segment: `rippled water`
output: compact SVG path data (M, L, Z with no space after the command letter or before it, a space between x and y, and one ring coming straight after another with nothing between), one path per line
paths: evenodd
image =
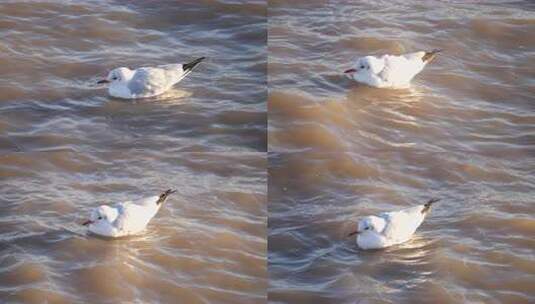
M3 76L0 82L0 149L5 151L68 150L76 152L89 151L108 151L120 149L154 149L170 151L266 151L266 5L264 1L249 1L245 4L233 1L197 1L3 1L0 5L0 64ZM155 99L133 102L108 97L105 89L95 86L96 80L106 75L110 69L120 66L136 67L189 61L202 56L208 58L186 79L165 95Z
M462 2L383 1L270 1L268 22L269 147L272 152L269 161L269 241L270 303L531 303L535 302L534 233L535 154L534 73L533 67L535 18L534 5L528 2L488 2L484 5ZM412 242L383 251L367 252L357 250L353 239L344 236L353 229L358 216L420 204L430 197L442 197ZM354 58L367 54L398 53L435 48L445 49L443 53L416 78L410 90L380 90L354 84L341 75Z
M245 1L223 0L181 1L53 1L0 1L0 193L0 302L14 303L224 303L513 303L535 303L534 211L535 175L535 90L533 60L535 53L535 7L530 1L341 1ZM208 57L187 79L160 97L134 101L113 99L95 82L116 66L134 67L188 61L201 56ZM362 251L346 236L359 216L423 203L432 196L442 198L411 241L382 251ZM94 206L155 194L169 188L178 188L142 235L114 241L88 235L80 224ZM437 48L445 50L415 79L410 90L380 90L352 83L342 75L356 57L369 54L400 53Z
M112 152L83 155L65 151L41 153L22 153L0 156L0 278L0 303L43 303L44 298L50 303L190 303L257 303L265 301L267 282L266 257L266 160L264 154L254 153L227 154L185 153L172 155L156 152ZM100 239L86 234L86 228L80 225L96 205L157 194L170 187L177 189L152 221L143 235L116 240Z
M267 55L266 4L263 0L243 2L220 0L190 1L0 1L0 167L0 303L214 303L257 303L266 301L267 277L266 252L267 193L266 152L267 145L266 80ZM133 101L110 98L104 88L96 86L96 81L118 65L134 67L189 61L201 56L208 57L195 71L172 90L156 98ZM107 240L88 235L81 223L95 206L157 194L169 187L179 190L165 204L142 235L116 240Z

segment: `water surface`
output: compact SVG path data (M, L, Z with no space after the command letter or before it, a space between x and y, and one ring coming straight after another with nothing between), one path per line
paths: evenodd
M43 303L44 298L50 303L174 303L178 300L184 303L265 303L267 283L266 254L266 158L262 153L216 154L183 153L173 155L157 152L110 152L87 155L64 151L50 152L17 153L0 156L0 286L0 303ZM95 206L159 194L169 187L178 190L165 203L143 234L116 240L102 239L88 234L81 224Z
M6 151L38 151L65 150L76 152L128 149L158 149L171 153L179 151L266 151L266 3L262 1L237 2L233 1L208 0L204 1L5 1L0 4L0 64L3 76L0 82L0 149ZM98 79L107 75L109 70L121 66L135 67L174 63L184 63L202 56L208 57L198 68L171 91L160 97L134 102L108 97L105 88L94 85Z
M270 303L531 303L535 301L534 241L535 148L534 73L533 67L535 16L533 4L524 1L510 2L493 1L483 5L464 2L380 1L269 1L269 146L271 153L269 163L269 245ZM378 252L364 252L356 249L354 240L344 236L353 229L358 216L425 203L431 196L442 198L413 240L401 246ZM352 83L342 73L356 57L370 54L399 53L440 48L445 51L415 79L411 90L380 90Z

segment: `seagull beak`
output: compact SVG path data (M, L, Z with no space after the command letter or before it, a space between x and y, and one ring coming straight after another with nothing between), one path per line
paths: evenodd
M354 73L358 71L355 69L349 69L343 72L346 74L349 73Z
M81 224L84 226L86 226L93 223L93 222L94 221L88 220L83 223Z
M348 237L359 234L359 231L355 231L350 233L346 236Z
M105 84L111 82L109 80L105 79L101 80L100 80L96 83L99 84Z

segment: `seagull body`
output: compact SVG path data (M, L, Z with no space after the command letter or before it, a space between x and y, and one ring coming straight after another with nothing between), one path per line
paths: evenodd
M405 88L409 86L412 79L423 70L427 63L431 62L441 50L435 50L428 52L421 51L397 56L395 55L384 55L379 57L373 56L367 56L358 58L353 68L349 69L344 72L350 79L373 87L382 88Z
M431 205L440 199L431 199L425 204L412 207L396 211L382 213L376 216L366 216L358 221L357 231L350 233L349 236L357 234L356 241L358 246L362 249L376 249L385 248L394 245L403 243L409 240L424 220L430 209Z
M162 65L154 67L143 67L132 70L126 67L121 67L110 71L106 79L98 81L98 84L109 83L108 91L111 96L119 98L127 99L144 98L156 96L161 94L168 90L187 76L204 58L204 56L186 64L176 64Z
M119 203L113 206L102 205L93 210L89 219L81 225L87 226L90 232L101 236L110 237L120 237L137 234L144 230L149 222L156 214L167 197L176 191L168 190L158 196L153 196L144 198L134 201L128 201Z

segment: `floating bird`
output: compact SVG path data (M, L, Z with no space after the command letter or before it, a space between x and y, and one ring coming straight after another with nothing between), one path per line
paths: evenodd
M108 89L109 94L114 97L128 99L143 98L156 96L165 92L188 75L205 57L201 57L186 64L176 64L162 65L155 67L143 67L133 70L126 67L121 67L111 70L106 79L101 80L96 83L100 84L109 84Z
M349 78L356 81L373 87L384 88L405 88L409 86L412 79L419 73L420 73L427 64L432 61L441 50L438 49L428 52L421 51L398 56L392 55L384 55L379 57L369 56L358 58L353 68L349 69L344 72Z
M120 203L114 206L102 205L93 210L89 220L85 221L82 225L87 226L90 232L101 236L110 237L121 237L136 234L144 230L149 222L156 214L160 208L163 202L167 199L169 195L177 191L169 189L160 195L143 198L136 201L128 201Z
M412 207L397 211L381 213L377 216L366 216L358 221L357 230L347 236L357 235L356 240L358 246L362 249L379 249L402 243L407 241L412 237L416 230L422 223L429 211L432 204L441 199L431 199L425 204Z

